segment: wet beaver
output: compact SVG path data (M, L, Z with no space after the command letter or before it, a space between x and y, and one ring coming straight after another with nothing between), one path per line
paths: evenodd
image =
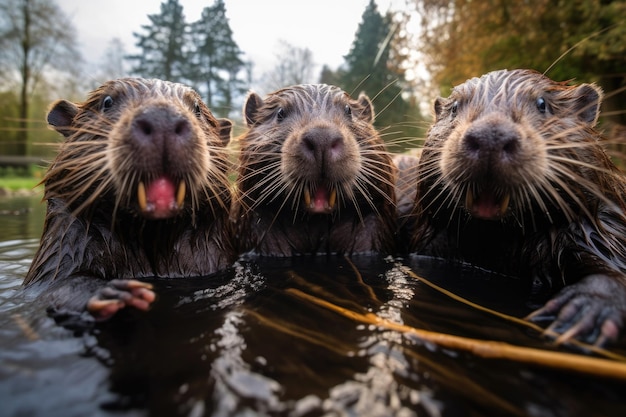
M107 318L126 305L145 310L155 298L150 285L134 279L153 276L174 278L209 274L230 265L236 256L228 231L228 211L231 201L227 172L227 155L225 146L230 140L231 121L216 119L195 91L183 85L155 79L126 78L108 82L89 94L85 102L77 104L62 100L53 103L47 117L49 124L66 138L44 178L47 211L41 243L24 282L27 287L38 286L57 309L82 311L86 308L95 318Z
M602 97L602 91L593 84L570 85L552 80L532 70L501 70L471 79L453 89L449 97L437 99L434 106L436 119L428 133L420 161L417 194L412 212L414 222L411 232L410 252L460 260L501 272L531 278L535 287L556 295L529 318L554 320L550 329L562 333L559 342L575 336L601 344L617 338L626 316L626 189L624 176L613 164L603 149L599 132L595 129Z
M236 201L233 212L238 225L238 233L243 252L252 252L259 255L288 256L299 254L389 252L393 250L394 216L394 195L391 160L383 142L373 125L374 111L369 98L363 93L355 100L338 87L322 84L312 85L296 85L273 92L264 99L254 93L250 93L244 106L245 119L249 129L241 138L240 162Z

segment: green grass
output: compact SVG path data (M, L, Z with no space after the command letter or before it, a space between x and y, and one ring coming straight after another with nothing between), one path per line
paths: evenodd
M0 177L0 188L5 188L14 191L23 189L27 190L31 190L37 186L41 179L33 177ZM39 186L38 189L42 189Z

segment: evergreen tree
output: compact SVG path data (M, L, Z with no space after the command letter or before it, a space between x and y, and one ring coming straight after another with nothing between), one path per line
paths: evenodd
M364 91L372 100L376 110L376 126L383 130L385 140L393 144L396 151L399 137L407 138L416 137L422 134L420 127L421 117L417 106L404 98L404 91L406 84L402 67L404 57L393 49L394 40L397 36L391 14L381 15L374 0L370 1L364 12L349 54L345 56L346 68L339 74L340 84L345 90L352 94Z
M187 44L186 25L182 7L177 0L168 0L161 4L161 10L160 14L147 15L150 21L150 25L142 25L143 33L132 33L137 39L136 46L142 51L138 54L127 56L128 60L137 61L131 72L144 77L154 77L176 82L183 82L185 73Z
M223 0L216 0L213 6L204 8L200 19L190 25L192 37L193 51L188 61L188 78L205 96L207 105L218 114L226 116L232 108L234 96L243 93L245 83L240 77L240 72L246 69L246 65L241 57L242 53L232 36L233 34L226 16L226 8Z

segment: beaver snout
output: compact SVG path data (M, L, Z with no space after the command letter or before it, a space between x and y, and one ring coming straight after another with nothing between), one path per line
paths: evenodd
M192 140L193 136L192 128L188 119L173 109L168 107L152 107L146 109L138 114L131 123L130 135L136 146L140 147L142 151L150 153L157 152L157 156L162 153L164 147L173 148L178 144L183 144ZM145 157L150 158L149 154Z
M520 151L521 135L518 129L512 122L496 117L489 117L478 121L472 124L465 133L462 140L462 147L465 154L480 164L487 164L494 166L514 160Z
M187 192L186 182L193 183L189 178L193 170L193 165L197 163L191 156L198 154L201 149L199 145L199 131L190 116L173 105L158 102L144 105L127 119L121 121L124 143L128 146L123 150L119 150L121 162L131 153L132 166L128 164L119 164L128 172L124 177L128 182L132 178L138 179L136 196L139 209L145 217L156 219L168 218L178 214L184 205Z
M336 129L329 127L312 127L302 134L300 144L300 152L303 159L311 162L322 169L322 174L325 170L327 164L331 164L335 161L342 159L345 153L344 136Z

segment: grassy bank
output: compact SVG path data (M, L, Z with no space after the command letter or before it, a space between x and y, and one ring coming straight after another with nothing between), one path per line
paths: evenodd
M32 177L0 177L0 188L12 192L22 190L32 191L31 190L43 191L43 188L41 186L37 186L41 179Z

